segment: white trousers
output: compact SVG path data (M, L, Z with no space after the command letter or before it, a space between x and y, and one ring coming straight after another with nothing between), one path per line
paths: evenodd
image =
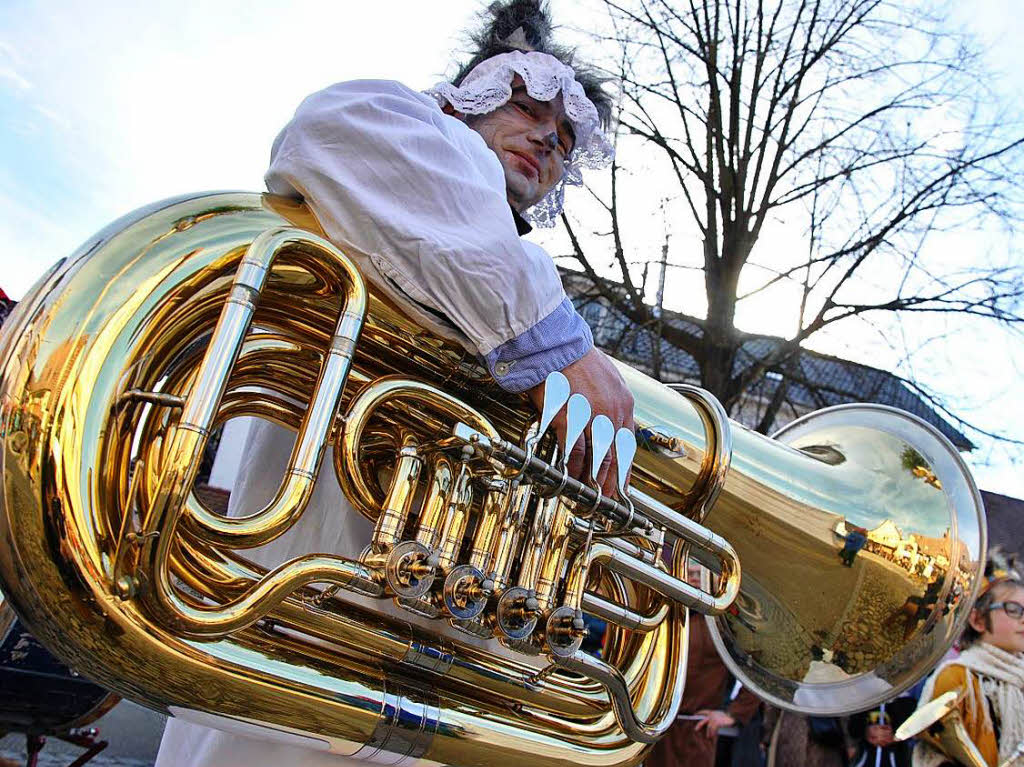
M343 767L364 763L335 754L216 729L175 718L168 720L156 762L156 767ZM246 554L255 562L266 567L272 567L298 554L314 552L351 554L351 549L366 539L372 529L367 521L350 507L335 483L328 453L322 467L329 474L316 484L313 496L305 513L291 530L274 541ZM246 445L221 445L221 450L241 451L239 471L231 494L229 516L247 516L262 508L274 495L282 479L295 436L291 431L259 419L252 425Z

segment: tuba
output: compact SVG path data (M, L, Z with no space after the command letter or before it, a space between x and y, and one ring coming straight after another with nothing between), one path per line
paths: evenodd
M0 587L33 634L71 667L128 698L193 722L379 762L460 765L635 765L677 716L684 684L690 610L708 617L716 646L735 675L768 702L805 713L834 714L874 705L909 687L938 661L959 632L981 581L986 530L979 493L955 449L931 426L909 414L876 405L838 406L801 419L770 439L730 422L715 399L696 387L662 385L625 366L620 368L635 397L635 432L613 434L553 376L540 420L522 397L501 391L463 349L425 331L382 295L366 286L352 259L327 241L304 205L264 194L220 193L173 199L142 209L109 226L48 272L17 307L0 337L3 487L0 514ZM242 416L263 419L296 433L278 492L263 508L230 517L207 505L194 487L204 453L220 426ZM289 533L321 483L337 485L370 532L347 553L314 550L270 568L257 564L251 552ZM594 482L568 478L547 425L564 408L570 429L590 428L596 458L615 448L618 493L603 497ZM608 624L600 654L581 650L588 615ZM686 582L686 561L691 555L707 567L702 589Z

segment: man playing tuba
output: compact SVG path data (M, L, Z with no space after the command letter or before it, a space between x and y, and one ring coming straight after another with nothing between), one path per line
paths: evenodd
M632 427L632 396L608 358L594 347L590 331L565 294L550 255L519 237L535 226L552 225L561 208L565 183L579 184L581 168L608 165L613 151L602 130L610 117L610 98L593 72L572 64L572 52L550 43L551 22L540 0L512 0L490 6L487 25L473 39L478 49L451 82L440 83L424 95L393 81L342 82L307 98L274 143L266 182L270 192L304 199L328 237L356 260L364 275L424 326L478 354L498 384L510 392L527 392L538 407L546 374L557 370L617 427ZM285 738L268 742L266 733L226 732L211 728L225 722L170 720L157 759L157 767L293 765L335 767L353 762ZM255 562L271 567L299 553L319 550L346 553L369 537L367 524L349 505L333 482L320 482L300 522L287 534L251 553ZM272 496L291 447L292 434L269 422L258 422L244 449L246 460L232 493L230 514L249 514ZM577 445L568 467L576 477L582 473L585 437Z

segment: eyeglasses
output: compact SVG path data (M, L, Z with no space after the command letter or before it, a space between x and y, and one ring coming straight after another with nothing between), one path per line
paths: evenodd
M1024 617L1024 605L1015 601L1004 601L1002 602L995 602L988 606L989 612L1001 608L1010 618L1017 619Z

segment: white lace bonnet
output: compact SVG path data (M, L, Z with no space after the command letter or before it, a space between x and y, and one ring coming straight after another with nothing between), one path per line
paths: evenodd
M459 87L447 82L441 82L425 92L443 106L448 103L463 114L486 114L508 102L512 94L512 82L516 74L521 75L529 96L540 101L550 101L561 91L566 115L572 123L575 134L575 147L566 159L563 178L540 201L523 214L536 227L552 227L562 208L565 183L578 186L582 184L582 168L602 168L610 164L614 154L613 148L601 129L599 116L596 108L575 78L574 70L546 52L515 50L485 59L468 73Z

